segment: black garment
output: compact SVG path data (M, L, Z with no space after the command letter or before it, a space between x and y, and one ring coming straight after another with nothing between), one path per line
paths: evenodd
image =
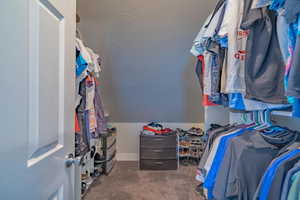
M273 180L272 179L272 184L269 192L268 199L269 200L280 200L281 198L281 193L283 186L285 178L289 170L293 168L293 167L300 159L300 154L298 154L285 161L277 168L276 173Z
M298 35L297 38L294 54L292 62L292 65L289 77L287 93L287 96L292 96L298 98L300 98L300 35ZM300 2L299 5L300 7Z
M241 28L245 29L249 29L249 34L247 42L247 52L250 52L246 55L245 66L246 98L262 101L268 103L282 104L287 103L287 98L285 97L284 82L285 64L280 49L279 42L277 37L276 24L277 19L275 11L271 11L265 8L254 9L250 10L249 7L252 0L248 0L246 3L245 11Z

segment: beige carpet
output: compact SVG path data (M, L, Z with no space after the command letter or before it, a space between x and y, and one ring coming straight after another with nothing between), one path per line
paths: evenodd
M197 184L194 177L195 177L196 167L194 166L185 167L181 166L179 170L175 171L139 171L137 162L118 162L110 175L101 177L94 185L86 196L84 200L201 200L201 197L194 191Z

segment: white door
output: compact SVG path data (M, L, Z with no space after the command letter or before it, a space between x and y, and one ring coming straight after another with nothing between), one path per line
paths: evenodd
M75 31L75 20L76 0L1 0L0 7L0 133L1 137L0 148L0 200L74 200L74 167L66 167L65 162L67 155L74 152L74 77L75 47L74 43Z

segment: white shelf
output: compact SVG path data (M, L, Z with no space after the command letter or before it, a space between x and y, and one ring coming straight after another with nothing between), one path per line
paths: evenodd
M290 111L274 111L270 114L277 116L292 117L292 112Z

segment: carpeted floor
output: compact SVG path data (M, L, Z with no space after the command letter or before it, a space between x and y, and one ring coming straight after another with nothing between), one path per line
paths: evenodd
M86 196L84 200L201 200L201 197L194 191L197 184L195 180L195 174L196 166L182 167L181 165L179 170L175 171L139 171L137 162L118 162L110 175L101 177L94 185Z

